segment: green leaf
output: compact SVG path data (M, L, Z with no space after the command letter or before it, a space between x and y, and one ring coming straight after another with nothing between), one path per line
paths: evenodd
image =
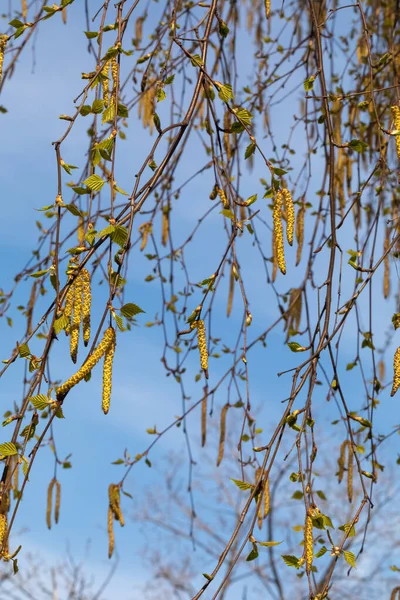
M93 39L97 37L98 36L98 32L94 31L84 31L85 35L87 38L88 39Z
M105 182L99 175L94 174L90 176L82 183L85 185L92 191L96 192L101 190Z
M295 567L297 570L299 567L299 560L296 556L292 555L282 555L282 558L287 566L291 567Z
M254 485L252 484L231 478L231 480L240 490L245 491L250 489L254 489Z
M104 111L102 117L102 124L106 123L111 122L114 120L115 116L115 104L111 103Z
M307 348L300 345L299 343L295 342L290 342L287 344L291 351L294 352L301 352L307 350Z
M54 321L54 331L56 335L61 331L68 327L69 323L69 319L64 315L63 315Z
M322 546L318 552L315 555L316 558L320 558L321 557L328 551L326 547L324 546Z
M233 212L229 209L224 209L219 213L226 217L234 221L235 218Z
M306 91L311 91L313 88L314 83L315 79L315 76L312 76L305 80L303 84L305 92Z
M230 30L225 21L221 20L219 20L219 32L222 38L226 38Z
M256 202L257 198L257 196L259 195L255 194L251 196L245 202L247 207L252 205L252 204Z
M146 312L137 305L133 303L126 303L128 304L123 305L121 309L120 310L121 314L127 318L132 318L138 314Z
M64 206L72 215L80 217L83 217L83 215L81 211L73 204L65 204Z
M321 490L317 490L317 492L316 492L319 497L323 500L327 500L325 495L323 491Z
M5 442L7 443L0 444L0 453L4 456L12 456L18 454L17 448L16 447L14 443L10 442Z
M111 464L117 465L124 464L124 460L120 458L121 459L117 459L117 460L112 462Z
M156 96L157 102L161 102L167 98L166 94L163 88L159 87L156 92Z
M105 237L112 234L115 230L115 226L110 224L105 228L96 234L97 237L100 238Z
M8 23L11 26L15 28L23 27L24 25L25 24L21 21L17 19L14 19Z
M250 126L251 125L251 121L253 118L253 114L246 109L242 108L237 108L233 110L233 111L238 119L246 126Z
M355 533L355 529L354 525L348 523L339 527L338 529L345 532L346 533L348 537L354 537L356 532Z
M24 343L24 344L19 345L18 349L19 355L21 358L25 358L29 356L30 356L31 353L28 344Z
M294 492L292 496L292 499L301 500L303 497L303 492L299 490L298 490Z
M103 111L104 107L104 101L101 99L95 99L93 103L91 109L92 113L97 114L101 113Z
M118 103L118 106L117 115L122 118L128 118L129 116L129 112L127 106L122 103Z
M80 110L80 115L84 117L91 113L91 106L89 105L84 105Z
M26 441L28 441L33 438L33 437L35 433L36 427L33 423L28 425L21 431L20 436L26 438Z
M116 322L117 326L120 331L126 331L125 327L124 326L124 322L121 316L116 314L117 313L113 312L112 315Z
M346 561L351 567L356 568L356 561L354 553L350 551L343 551L343 554Z
M233 93L231 84L224 84L218 83L216 82L219 89L218 95L221 100L225 102L227 102L232 99L233 100L234 99L234 95Z
M275 175L278 175L276 176L280 177L284 175L287 174L287 170L285 170L281 168L277 167L273 167L272 169Z
M34 273L30 275L31 277L36 278L42 277L44 275L51 269L49 268L47 269L41 270Z
M259 546L270 547L279 545L284 542L270 541L266 541L268 542L258 542Z
M111 234L111 240L116 243L121 247L123 247L126 243L128 239L128 232L126 228L122 226L119 225L114 228L114 230Z
M244 158L247 159L253 154L254 154L256 148L256 144L252 143L248 145L245 152Z
M256 559L259 555L257 546L254 542L253 545L253 547L251 551L248 556L247 555L246 561L249 562Z
M49 401L47 397L43 394L39 394L32 397L30 397L29 400L31 402L35 409L39 410L43 410L47 409L49 405Z
M368 148L368 144L362 141L357 139L354 139L349 142L349 146L357 152L362 153Z
M194 67L198 67L203 66L203 62L201 56L198 54L196 54L191 57L191 62Z

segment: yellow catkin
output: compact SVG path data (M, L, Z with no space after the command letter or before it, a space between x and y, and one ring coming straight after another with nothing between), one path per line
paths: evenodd
M90 338L90 323L91 303L92 299L91 288L91 283L89 271L83 267L80 276L82 284L83 301L82 308L82 315L83 335L84 345L87 346L89 342Z
M304 553L306 565L306 571L308 574L311 572L311 568L313 560L313 525L311 516L307 513L305 521L304 530Z
M218 187L217 190L217 192L219 196L224 209L229 209L230 207L229 201L228 200L226 196L226 194L224 190Z
M269 481L268 477L265 481L264 488L264 518L269 514L270 508L270 494Z
M283 227L281 218L283 199L283 194L280 190L276 195L274 204L273 213L273 222L275 237L275 246L278 265L280 270L282 274L286 274L286 266L284 250Z
M201 443L202 447L204 447L206 442L206 438L207 416L207 395L203 400L201 406Z
M220 433L219 448L217 460L217 467L221 464L224 454L225 443L226 429L226 418L229 407L229 404L225 404L221 410L220 427Z
M400 130L400 108L397 106L393 106L391 107L395 130ZM395 138L396 142L396 149L398 158L400 161L400 136L396 136Z
M116 90L118 85L118 64L117 57L113 56L111 60L111 72L113 83L113 92L114 94Z
M27 0L22 0L22 3L21 10L22 17L25 21L27 14Z
M296 225L296 231L297 249L296 262L296 266L298 266L301 260L303 246L304 240L304 220L305 210L304 206L301 206L297 214Z
M386 371L385 362L382 360L380 360L378 364L379 377L381 381L384 381L386 377Z
M277 273L278 265L278 263L276 251L276 246L275 233L273 230L272 235L272 272L271 276L272 282L275 282Z
M54 477L50 482L48 487L47 496L46 520L46 521L48 529L51 529L51 517L52 509L53 491L56 479L55 481Z
M19 483L19 466L18 457L15 462L15 465L13 473L13 483L14 499L16 496L17 491L18 493Z
M262 498L259 497L257 500L258 506L257 519L258 525L258 527L261 531L262 527L263 517L262 502ZM255 484L257 487L257 481L260 486L262 485L261 476L262 472L262 468L258 467L255 472ZM262 490L260 494L262 497Z
M79 246L83 246L85 241L85 237L84 218L79 216L77 233L78 241Z
M61 486L60 482L56 480L55 483L56 492L55 511L54 515L55 523L58 524L59 518L60 509L61 497Z
M340 449L340 453L338 461L338 468L339 466L338 475L338 481L340 484L343 478L345 467L345 458L346 448L348 444L347 440L345 440L341 445Z
M165 211L165 208L162 213L162 231L161 242L164 247L167 245L169 237L169 210L167 206Z
M120 524L123 528L124 524L124 519L121 508L120 503L120 489L119 485L115 484L110 484L108 489L109 499L109 505L115 520L119 521Z
M4 57L7 42L9 38L5 35L1 35L3 36L0 36L0 81L1 83L3 69Z
M112 385L112 369L113 361L115 350L116 342L115 331L116 330L112 329L113 335L111 340L106 350L105 354L103 370L103 379L102 402L102 409L105 415L108 413L110 406L111 393Z
M290 192L285 188L282 192L284 200L284 205L286 213L287 223L287 227L286 232L287 238L289 245L293 244L294 229L295 221L295 212L293 200Z
M353 497L353 452L352 447L350 442L347 447L348 449L348 454L347 477L347 487L348 499L351 504Z
M6 514L1 513L3 514L0 514L0 549L2 549L3 543L7 530L7 518ZM3 551L4 553L4 548Z
M192 326L197 328L197 333L198 345L200 357L200 364L205 374L206 378L208 378L208 355L206 335L205 325L203 320L198 320L193 323Z
M80 326L82 319L82 315L83 301L82 297L83 289L83 283L81 273L75 278L75 282L72 320L70 330L70 355L73 362L76 363L77 359L79 342Z
M141 246L140 247L140 251L143 251L146 247L148 241L148 237L152 232L152 224L151 222L147 222L142 224L139 228L139 232L142 236Z
M103 67L101 71L102 94L102 98L105 106L107 107L109 103L109 73L110 61L108 61Z
M269 19L270 15L271 4L271 0L265 0L265 14L267 19Z
M400 346L396 351L394 356L393 365L394 372L393 383L391 393L391 397L393 397L399 388L400 386Z
M89 374L105 353L110 345L115 342L115 330L111 327L105 331L102 339L98 346L87 360L74 375L73 375L64 383L56 389L56 397L58 401L62 401L70 390Z
M146 129L148 126L152 134L154 127L153 113L154 115L154 106L156 90L156 86L154 84L154 80L148 82L148 87L141 95L138 106L138 113L139 117L142 121L143 127Z
M67 22L67 12L66 7L64 7L61 12L62 16L62 20L65 25Z
M111 558L113 554L115 541L114 536L113 522L114 518L113 512L110 506L109 505L108 512L108 519L107 523L108 539L109 543L108 548L108 557Z

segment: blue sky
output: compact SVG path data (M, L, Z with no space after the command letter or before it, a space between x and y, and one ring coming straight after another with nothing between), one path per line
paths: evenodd
M53 459L50 449L43 449L36 460L14 530L12 545L24 544L19 565L23 569L27 551L42 555L50 563L63 556L68 541L76 557L83 557L87 540L92 540L90 556L84 565L99 581L108 569L106 522L108 484L121 478L121 467L109 464L121 456L126 447L132 456L143 451L152 440L145 430L156 425L160 430L183 411L178 385L167 376L159 359L163 342L160 329L143 327L160 309L158 281L147 283L143 280L150 271L149 263L136 253L124 300L137 303L147 314L138 316L138 327L118 337L111 410L106 418L101 411L101 373L96 371L90 382L72 391L64 405L65 420L55 423L58 454L63 457L71 452L72 469L58 472L62 487L61 519L58 526L48 532L45 522L46 487L53 475ZM33 73L31 50L25 51L11 81L5 86L1 102L9 111L0 117L2 136L8 142L0 147L3 198L0 249L3 257L1 286L7 290L14 275L26 263L38 234L36 219L46 220L35 209L53 203L56 193L55 153L51 143L63 133L66 123L57 119L60 113L71 114L73 97L77 96L82 85L79 73L92 70L92 60L86 52L87 41L81 29L83 6L77 1L68 10L68 24L64 27L58 19L43 23L36 41L36 65ZM249 358L252 401L267 440L281 413L281 400L288 396L291 381L290 374L277 379L276 372L298 364L298 357L283 346L281 335L273 333L267 340L267 349L256 348ZM125 529L115 528L119 567L104 597L136 598L149 573L140 556L149 539L145 527L129 518ZM259 293L260 281L266 281L261 260L252 250L250 236L244 235L238 242L239 261L242 265L253 318L250 340L262 332L278 313L272 292ZM158 485L163 456L171 450L186 453L181 429L173 429L157 443L150 457L155 469L149 469L142 461L133 469L126 486L134 499L123 498L123 506L127 516L138 510L146 490ZM221 237L222 219L217 208L200 230L186 254L192 281L200 281L213 273L226 240ZM173 233L178 244L210 205L211 173L206 172L184 188L173 209ZM127 130L128 140L121 146L116 180L122 188L130 192L141 156L152 141L133 117ZM237 289L231 320L225 319L227 286L225 281L215 301L216 315L213 322L213 336L224 336L224 343L233 345L241 322L242 312ZM88 120L81 119L63 147L62 156L68 164L82 165L86 150ZM13 310L13 329L3 319L0 325L2 358L6 358L23 331L24 320ZM22 366L21 360L5 374L2 390L4 406L20 398ZM182 182L206 162L202 155L199 165L197 143L192 141L177 172L177 181ZM64 336L60 336L60 342L53 353L52 368L60 379L73 373ZM266 176L262 162L256 157L253 172L242 172L248 197L256 192L261 199L264 191L259 179ZM391 402L390 409L378 410L376 416L381 431L389 432L392 425L400 421L400 410L385 392L381 403ZM318 426L323 437L324 426L338 417L334 403L327 404L325 386L315 397L316 406L321 405ZM198 356L194 351L188 361L187 393L196 401L201 395L201 385L193 382L198 369ZM295 248L288 253L289 275L277 284L280 291L301 284L302 269L294 270ZM344 334L342 353L343 366L353 360L356 354L354 321ZM382 343L394 306L373 312L378 344ZM354 399L354 410L360 406L360 388L353 371L342 376L347 396ZM230 363L224 354L220 360L210 359L210 383L214 384ZM195 457L201 461L202 451L198 449L199 415L195 412L188 420L188 427L193 437ZM326 248L316 262L315 273L318 282L322 284L327 256ZM348 266L349 276L343 280L343 300L351 295L354 273ZM225 394L217 392L212 422L217 424L221 406L226 402ZM16 292L15 305L24 304L27 286ZM386 445L385 454L397 456L397 445L394 440ZM340 241L346 251L349 231L345 226L340 232ZM367 331L367 300L360 302L361 315ZM259 201L262 217L271 215L265 201ZM247 69L245 53L240 53L238 69ZM101 315L103 303L94 305L94 320ZM31 343L32 352L40 354L41 340ZM292 145L300 144L303 132L296 130ZM273 155L268 139L264 141L266 155ZM159 110L160 118L168 109L168 99ZM201 296L195 294L192 300L196 307ZM336 448L345 431L334 440ZM290 127L292 120L288 117L283 126ZM8 430L3 430L3 442L7 439ZM380 290L375 290L376 300L380 300ZM64 200L70 201L66 190Z

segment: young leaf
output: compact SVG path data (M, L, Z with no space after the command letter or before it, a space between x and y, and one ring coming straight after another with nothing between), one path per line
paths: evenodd
M0 454L4 456L12 456L17 454L18 452L16 447L14 443L10 442L5 442L7 443L0 444Z
M254 485L252 484L231 478L231 481L235 483L235 484L240 490L245 491L249 489L253 489L254 487Z
M131 318L141 313L145 313L146 312L137 305L133 303L128 303L124 305L123 305L120 311L122 315L128 318Z

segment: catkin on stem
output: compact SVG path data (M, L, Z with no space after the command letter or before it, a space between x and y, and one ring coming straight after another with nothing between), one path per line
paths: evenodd
M348 499L351 504L353 497L353 451L351 443L349 442L347 446L348 452L347 478L347 485Z
M400 108L397 106L392 106L391 108L393 117L394 125L395 130L400 130ZM396 150L399 161L400 159L400 138L398 135L395 137L396 143Z
M120 503L120 486L116 484L110 484L108 489L109 501L109 505L115 520L119 521L121 526L124 527L124 519L121 508Z
M110 405L111 392L112 386L112 369L113 361L115 350L116 342L115 331L113 328L113 336L111 341L106 350L104 359L103 374L102 408L104 415L108 413Z
M286 266L284 250L283 227L281 217L282 208L283 200L283 195L282 191L278 191L276 195L274 204L273 213L273 222L275 238L275 250L277 258L278 265L280 270L282 274L286 274Z
M89 374L94 367L100 360L110 345L115 339L115 330L111 327L105 331L102 339L98 346L87 360L75 374L71 376L68 380L56 389L56 397L58 401L62 401L71 389Z
M8 523L7 522L7 515L3 513L1 514L0 515L0 550L2 549L3 543L6 535Z
M1 83L3 68L4 60L4 56L7 42L9 38L8 37L7 35L3 35L1 36L0 37L0 81Z
M47 496L46 520L47 525L49 530L50 528L51 530L51 519L52 507L53 491L56 480L53 478L50 482L48 487Z
M295 212L293 200L291 194L288 189L283 189L282 192L284 200L284 204L287 218L287 228L286 230L287 240L290 246L293 244L293 240L295 220Z
M107 107L109 103L109 78L108 74L109 74L110 61L108 61L103 67L101 71L102 95L102 97L105 107Z
M269 19L270 15L271 4L271 0L265 0L265 14L267 19Z
M301 260L303 246L304 240L304 221L305 209L303 205L302 205L299 210L297 214L296 225L296 238L298 246L297 247L296 262L296 266L298 266Z
M217 467L221 464L224 454L225 441L226 431L226 418L228 409L230 405L228 403L223 406L221 411L220 428L220 433L219 448L217 460Z
M400 346L396 351L394 356L393 365L394 372L393 383L391 393L391 397L393 397L399 388L400 386Z
M54 515L55 523L58 524L59 518L60 509L61 497L61 486L60 482L56 480L55 482L56 492L55 512Z
M207 379L208 379L208 355L206 335L205 325L203 320L199 320L196 322L197 328L198 341L198 345L200 356L200 363L203 370Z
M311 571L311 568L313 560L313 525L311 516L307 513L305 521L304 530L304 550L305 553L306 571L308 575Z
M76 278L75 282L72 321L70 331L70 355L73 362L76 363L77 359L79 342L80 326L82 319L83 297L82 299L83 287L83 283L81 273Z
M81 272L81 276L83 296L82 314L83 318L83 335L84 345L87 346L89 342L90 338L90 317L92 296L91 291L91 286L90 275L87 269L83 268Z
M114 550L114 546L115 542L113 524L114 517L113 512L110 506L109 505L108 512L108 519L107 523L108 537L109 542L108 551L108 557L111 558Z

